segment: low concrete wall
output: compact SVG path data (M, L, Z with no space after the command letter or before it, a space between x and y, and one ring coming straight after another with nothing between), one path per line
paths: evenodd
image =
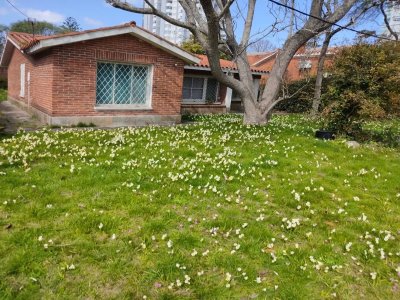
M99 116L72 116L62 117L58 116L54 117L47 114L33 107L29 107L26 103L8 97L10 102L38 118L42 123L50 125L61 126L67 126L76 125L79 123L83 123L88 124L92 123L100 127L115 127L132 126L155 125L171 125L181 123L181 115L121 115Z
M182 104L181 107L181 113L184 114L220 114L225 113L227 112L226 107L225 105L211 104Z
M66 126L75 125L79 123L83 123L88 124L92 123L100 127L117 127L132 126L155 125L171 125L181 123L181 115L130 115L126 116L122 115L117 115L113 116L80 116L58 117L50 117L51 121L50 125Z

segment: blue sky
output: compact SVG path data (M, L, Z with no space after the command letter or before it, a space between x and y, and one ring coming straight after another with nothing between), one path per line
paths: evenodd
M41 21L46 21L60 25L66 17L75 17L83 29L91 29L103 26L110 26L135 20L138 24L142 25L142 16L122 11L114 8L107 4L102 0L12 0L11 2L17 7L30 17L34 18ZM7 25L11 23L25 18L22 14L17 11L4 0L0 0L0 23Z
M57 24L61 24L66 17L75 17L83 29L91 29L106 26L110 26L128 22L132 20L136 21L138 25L142 25L142 15L135 14L123 11L112 7L103 0L10 0L12 3L30 17L38 20L42 20ZM272 4L267 4L267 1L260 0L257 5L253 28L253 32L256 33L265 28L266 24L269 25L274 19L269 12ZM5 1L7 0L0 0L0 23L7 25L13 22L26 18ZM268 39L277 46L281 45L284 41L286 37L287 32L283 32L268 36ZM347 33L343 33L337 36L334 42L337 43L352 39L353 34ZM309 7L307 0L297 0L298 6L301 10L308 11ZM371 23L362 27L377 27L377 23ZM139 0L130 0L141 6L143 1ZM242 0L238 0L238 5L245 5L246 1ZM238 26L238 33L240 34L241 25L239 21ZM287 21L288 16L284 17L282 13L280 16Z

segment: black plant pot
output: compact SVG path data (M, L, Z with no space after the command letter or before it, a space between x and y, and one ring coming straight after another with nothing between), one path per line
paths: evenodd
M315 133L315 137L319 139L330 140L334 140L335 138L335 133L333 131L323 130L317 130Z

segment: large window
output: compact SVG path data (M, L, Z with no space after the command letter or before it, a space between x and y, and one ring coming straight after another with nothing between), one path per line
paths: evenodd
M215 103L218 99L218 91L219 85L217 80L213 78L207 77L208 78L200 77L184 77L183 90L183 102L190 103Z
M132 65L109 63L102 63L97 64L97 77L96 100L96 105L100 107L112 107L116 106L119 108L125 107L130 108L150 108L151 71L149 66L137 65Z

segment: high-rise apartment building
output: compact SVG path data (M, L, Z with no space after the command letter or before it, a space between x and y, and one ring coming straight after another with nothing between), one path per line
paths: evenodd
M388 21L392 30L397 33L400 34L400 1L396 0L394 1L388 1L386 10L385 10L387 15ZM386 27L385 30L385 34L389 34L389 32Z
M161 18L153 15L144 15L143 23L143 27L148 30L176 44L181 45L185 40L189 39L190 35L189 31L183 28L178 27L167 22ZM151 3L159 10L165 13L173 18L181 21L185 21L186 17L185 13L183 9L179 4L178 0L151 0ZM148 7L146 3L144 7Z

